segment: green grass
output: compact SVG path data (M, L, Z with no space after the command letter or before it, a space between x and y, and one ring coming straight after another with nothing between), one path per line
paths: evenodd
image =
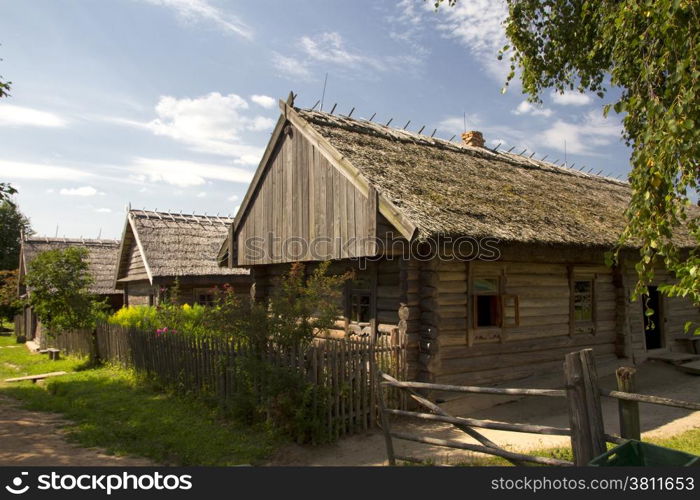
M19 399L27 409L60 413L72 422L67 427L68 439L82 446L105 448L109 454L144 456L158 463L172 465L206 465L227 466L241 464L256 464L265 460L280 442L269 430L247 426L226 418L215 408L200 400L163 392L139 379L133 371L111 366L89 368L81 359L69 358L54 362L46 360L45 355L29 353L24 347L5 348L16 343L13 337L0 337L0 394ZM48 379L43 385L26 382L8 384L1 381L5 378L60 370L69 371L69 375Z
M700 428L695 428L670 437L649 439L643 439L643 441L649 443L697 455L700 455ZM527 454L564 460L573 461L573 454L570 447L551 447L549 448L530 450ZM476 457L471 461L459 465L474 466L508 466L513 464L500 457ZM616 445L608 443L607 447L610 449Z
M655 439L649 440L651 443L697 455L700 455L700 428L695 428L667 438Z

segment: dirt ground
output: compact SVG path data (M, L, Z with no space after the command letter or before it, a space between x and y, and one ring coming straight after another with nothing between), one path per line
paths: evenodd
M344 439L336 444L314 448L291 445L281 449L269 465L366 466L382 465L386 459L383 435L377 431ZM509 402L461 416L510 422L527 423L563 427L569 427L568 416L565 399L560 398L530 397ZM638 392L697 402L700 394L700 377L681 372L670 365L648 362L638 367ZM643 404L639 406L643 434L647 437L669 436L700 426L700 413L660 406ZM569 438L564 436L549 436L480 429L483 434L496 443L508 449L522 451L569 444ZM429 446L424 444L394 440L395 454L430 460L434 463L443 464L468 461L475 456L472 452ZM392 429L407 432L418 432L424 435L479 444L474 440L448 424L401 421L392 421ZM617 400L603 398L602 403L606 432L615 434L619 433ZM604 388L615 389L614 374L601 378L600 383ZM470 397L484 397L476 395Z
M100 466L146 466L155 464L146 459L130 457L116 457L105 454L103 450L82 448L68 443L62 428L67 422L54 414L23 410L15 400L0 396L0 465L35 466L83 465ZM372 432L344 439L333 445L314 447L291 445L282 448L268 465L355 466L383 465L385 458L384 440L380 432ZM538 397L521 399L464 415L476 418L564 427L568 427L568 417L564 399ZM700 377L683 373L668 365L657 363L647 363L638 368L638 392L697 402L700 392ZM700 426L700 413L653 405L641 405L641 421L644 435L658 437L671 435ZM569 444L568 437L544 436L503 431L481 430L491 440L511 450L525 450ZM474 453L394 440L396 454L430 460L436 464L464 462L474 457ZM467 442L477 442L449 425L397 421L392 424L393 429ZM617 401L603 397L603 412L607 433L618 433ZM601 378L601 386L614 389L614 375Z
M20 407L18 402L6 397L0 396L0 466L146 466L155 465L149 460L140 458L111 456L98 449L74 446L65 440L65 431L61 428L67 423L55 414L25 410Z

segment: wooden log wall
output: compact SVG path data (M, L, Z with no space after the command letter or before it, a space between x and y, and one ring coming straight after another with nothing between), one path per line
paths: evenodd
M150 302L150 296L156 297L157 293L157 288L153 286L146 280L139 282L129 282L124 284L125 295L126 303L131 306L147 306Z
M421 319L425 328L438 328L436 347L432 349L430 366L434 382L448 384L491 384L541 373L560 366L564 355L573 350L592 347L597 356L611 358L615 355L616 339L615 289L611 270L603 266L510 262L486 262L430 261L422 270ZM508 327L472 328L471 307L468 288L474 277L499 277L502 284L501 293L518 296L519 326ZM570 294L569 275L572 271L574 276L594 278L595 326L592 332L571 327L569 320Z

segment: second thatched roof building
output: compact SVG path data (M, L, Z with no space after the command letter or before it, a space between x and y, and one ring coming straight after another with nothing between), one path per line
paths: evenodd
M240 268L222 268L217 265L217 255L222 243L226 238L231 219L224 217L138 210L128 210L114 278L116 288L124 290L126 305L155 305L177 281L179 285L179 302L207 304L213 300L213 288L227 284L233 287L237 293L248 294L252 282L248 270Z

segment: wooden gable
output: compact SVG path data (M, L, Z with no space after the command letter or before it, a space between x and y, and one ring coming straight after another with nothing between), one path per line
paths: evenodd
M282 129L265 165L261 166L260 177L236 226L235 240L237 260L234 265L249 265L350 258L374 255L373 237L376 233L377 215L377 195L375 190L370 188L364 194L350 178L334 166L322 149L315 145L290 122L282 123Z
M128 215L125 229L123 233L121 245L119 253L119 260L116 275L116 280L117 284L126 282L143 280L151 282L147 263L142 253Z

